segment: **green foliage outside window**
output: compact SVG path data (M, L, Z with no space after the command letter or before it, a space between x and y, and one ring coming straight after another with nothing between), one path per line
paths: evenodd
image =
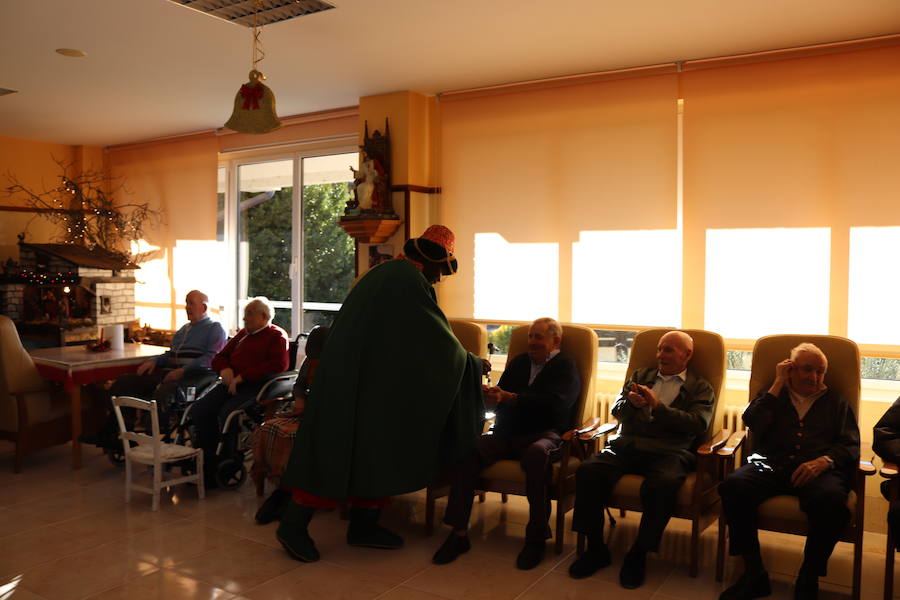
M304 194L303 231L304 243L303 264L305 301L341 303L354 280L354 241L338 227L337 222L349 197L349 189L347 183L305 185ZM292 187L285 187L273 193L271 197L242 211L240 222L241 229L240 240L249 242L247 297L264 296L277 301L290 301L292 295L290 275L292 248ZM333 314L318 311L305 315L303 326L304 332L315 324L330 323ZM291 309L278 309L273 322L289 331L291 327ZM241 193L241 204L258 196L258 193Z

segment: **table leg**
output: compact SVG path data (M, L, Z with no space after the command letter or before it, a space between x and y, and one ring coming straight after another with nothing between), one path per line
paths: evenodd
M71 409L72 457L72 469L76 470L81 468L81 445L79 440L82 430L81 405L81 385L73 384L69 391L71 403Z

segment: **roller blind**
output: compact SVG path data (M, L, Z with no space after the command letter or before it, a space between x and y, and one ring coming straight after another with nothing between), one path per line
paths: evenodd
M677 79L673 73L463 99L447 99L441 101L441 218L457 235L456 251L460 264L459 273L440 285L439 295L448 315L503 319L512 313L536 317L545 314L571 320L573 280L586 276L586 271L573 272L573 246L585 232L675 228L676 221L676 115ZM479 299L499 294L506 302L483 304ZM623 258L612 254L597 257L598 263Z

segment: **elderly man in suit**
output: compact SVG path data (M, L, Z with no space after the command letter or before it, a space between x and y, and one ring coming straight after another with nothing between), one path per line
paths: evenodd
M582 384L575 362L571 357L559 352L563 328L552 318L540 318L531 324L528 336L528 352L515 357L508 364L497 387L484 387L485 405L495 405L496 420L492 433L481 436L475 449L451 472L451 489L444 521L454 529L432 559L437 564L447 564L471 548L467 533L477 478L481 471L499 460L509 458L520 460L525 473L529 513L525 544L517 559L517 567L524 570L535 568L543 558L546 540L549 536L550 499L548 493L550 466L562 441L560 435L570 428Z
M645 476L640 492L643 511L637 539L625 557L619 575L620 585L629 589L638 587L644 583L647 553L657 551L661 537L674 509L677 493L689 473L695 466L695 457L691 449L707 429L713 413L714 391L709 383L688 368L693 352L693 340L686 332L672 330L660 338L657 349L657 367L637 369L626 384L611 412L620 424L619 431L602 451L582 463L576 474L576 498L572 529L587 535L588 549L569 567L572 578L584 578L611 563L610 553L603 539L604 511L614 487L623 474L633 473Z

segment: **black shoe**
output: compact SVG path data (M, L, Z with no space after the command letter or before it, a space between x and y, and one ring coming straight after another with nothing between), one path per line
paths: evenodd
M277 519L280 519L291 497L290 493L283 489L276 489L264 502L257 511L255 517L255 521L259 524L267 524Z
M570 565L569 574L572 578L579 579L588 577L592 575L600 569L611 565L611 557L607 546L603 544L598 548L592 548L586 551L574 562Z
M445 541L432 557L432 563L440 565L447 564L454 561L459 555L468 552L471 547L470 541L467 535L458 535L452 530Z
M519 570L529 570L535 568L543 559L545 551L545 542L526 542L522 550L519 554L516 560L516 565Z
M619 575L620 583L624 589L634 589L643 585L645 579L646 561L646 552L631 550L624 558L623 564Z
M276 537L291 557L302 562L314 562L319 560L320 556L313 539L309 536L308 525L314 513L314 509L289 501L280 525L276 532Z
M802 567L795 582L794 595L795 600L816 600L818 597L818 576L807 571Z
M347 532L347 541L349 545L386 549L397 549L403 546L404 542L402 537L378 525L377 521L381 511L377 509L363 509L352 507L350 511L350 522Z
M722 592L719 597L719 600L750 600L771 595L771 587L769 577L767 571L761 571L753 574L743 573L736 583Z

